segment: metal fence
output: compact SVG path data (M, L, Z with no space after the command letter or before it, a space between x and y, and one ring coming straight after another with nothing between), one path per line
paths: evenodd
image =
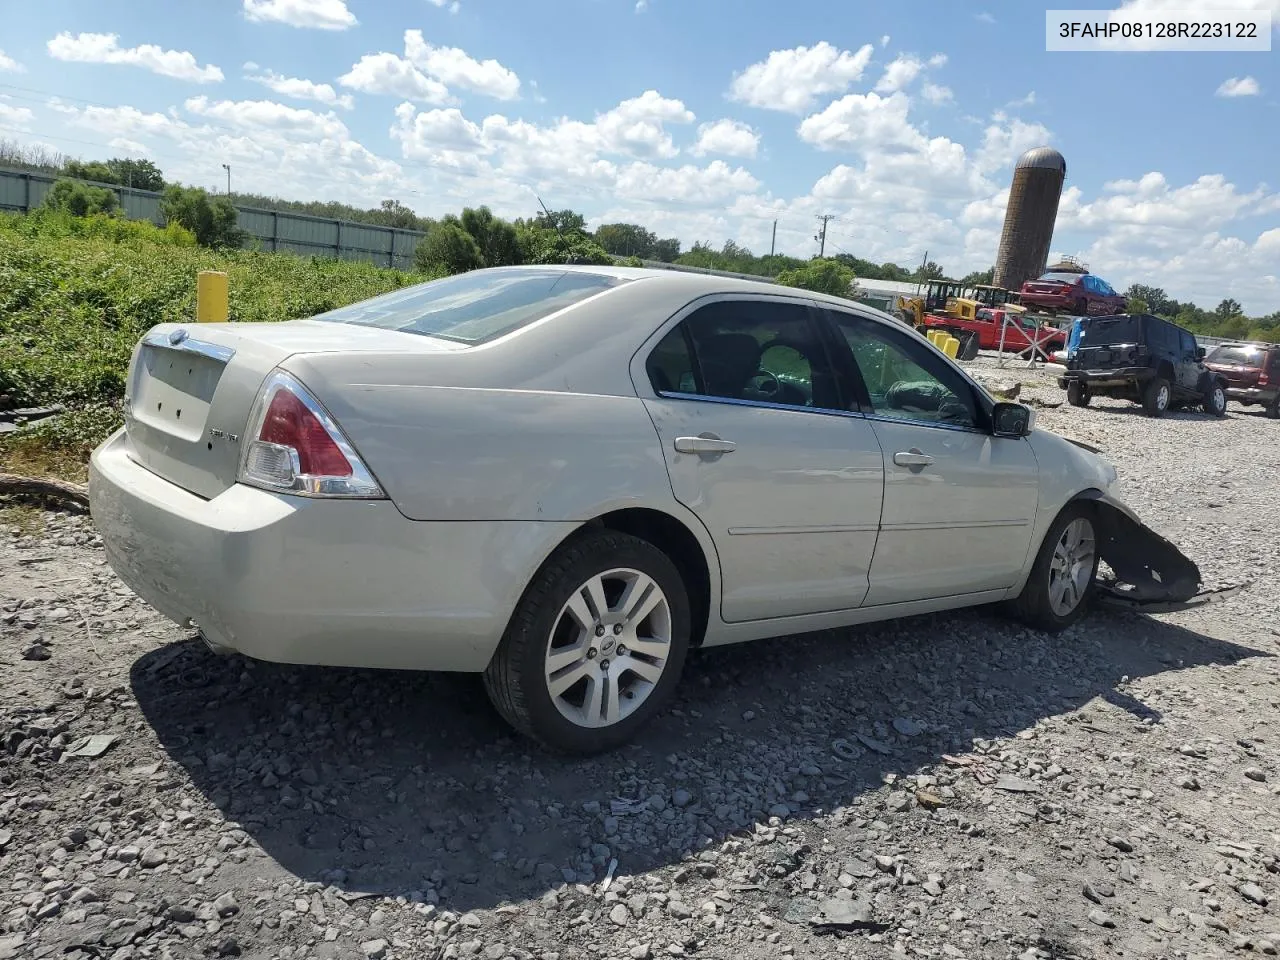
M265 250L366 261L382 266L404 269L412 269L414 249L425 234L419 231L236 205L238 227ZM0 210L27 212L41 206L58 178L44 173L0 168ZM163 225L160 193L112 184L93 183L114 192L126 217Z

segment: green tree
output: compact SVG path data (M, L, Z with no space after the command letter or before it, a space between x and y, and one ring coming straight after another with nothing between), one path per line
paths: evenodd
M112 158L105 163L114 178L112 182L138 189L159 192L163 191L166 185L162 172L151 160L128 158Z
M382 214L381 225L409 229L421 229L422 221L413 210L395 199L386 199L381 202L378 212Z
M635 256L645 259L652 259L657 237L650 231L636 224L621 223L603 224L595 232L595 240L608 253L619 256Z
M1140 297L1129 295L1127 300L1126 311L1129 314L1146 314L1151 312L1149 303L1144 299Z
M933 279L945 279L945 274L940 265L933 261L928 261L920 267L916 269L912 275L912 279L920 281L925 281Z
M523 262L534 264L570 264L575 263L605 265L613 263L612 257L589 235L581 229L567 229L559 231L550 226L550 222L545 217L528 220L516 220L515 225Z
M852 269L833 259L816 258L795 269L784 270L777 275L777 282L783 285L811 290L841 297L851 298L855 293L855 279Z
M1237 316L1243 313L1242 305L1237 301L1232 298L1228 298L1221 301L1214 311L1214 315L1223 321Z
M678 238L665 238L655 242L652 252L652 259L667 263L675 262L681 253L681 244Z
M103 183L118 183L112 170L107 164L99 161L86 162L78 160L71 160L63 167L65 176L72 178Z
M521 252L514 226L510 223L494 216L487 206L476 208L465 208L457 222L475 241L480 252L481 266L488 267L514 265L522 262Z
M414 250L415 265L423 272L457 274L484 266L481 249L473 236L454 218L450 217L432 227Z
M76 180L66 178L57 180L43 203L48 209L63 211L78 217L84 217L103 214L110 215L118 209L118 199L114 191L105 187L98 187Z
M962 278L961 282L968 286L979 285L992 285L994 282L994 265L982 271L971 272Z
M216 248L237 248L243 243L246 234L237 227L238 212L227 196L212 197L201 187L185 187L180 184L172 184L165 189L161 201L161 212L167 222L177 223L193 233L201 246Z
M1148 309L1141 312L1148 312L1153 314L1164 315L1172 308L1176 308L1177 304L1168 297L1162 288L1139 284L1132 284L1124 295L1130 300L1141 300L1146 304Z
M562 232L577 232L586 233L585 220L584 216L570 209L558 210L560 211L540 212L534 216L534 220L542 229L558 230Z

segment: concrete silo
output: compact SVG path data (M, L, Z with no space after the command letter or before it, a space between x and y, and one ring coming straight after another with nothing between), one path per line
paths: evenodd
M1062 189L1066 174L1066 161L1059 152L1048 146L1030 149L1016 163L1001 237L995 264L994 285L1017 292L1025 281L1040 276L1044 271L1048 257Z

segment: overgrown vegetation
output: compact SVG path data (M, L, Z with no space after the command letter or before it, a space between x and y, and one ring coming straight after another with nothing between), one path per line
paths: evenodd
M194 317L196 274L208 268L229 273L231 319L241 321L277 321L312 315L426 279L432 275L374 267L366 263L236 250L215 250L198 246L192 233L174 224L162 230L149 223L102 216L77 218L63 212L43 210L27 216L0 214L0 405L19 407L61 403L69 413L0 439L0 471L70 476L95 445L120 422L119 408L129 357L138 338L155 323L188 321Z

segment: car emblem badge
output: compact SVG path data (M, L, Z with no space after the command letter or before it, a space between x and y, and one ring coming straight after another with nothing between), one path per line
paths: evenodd
M168 340L170 344L175 346L180 344L188 338L188 332L184 329L180 328L171 332L168 337Z

